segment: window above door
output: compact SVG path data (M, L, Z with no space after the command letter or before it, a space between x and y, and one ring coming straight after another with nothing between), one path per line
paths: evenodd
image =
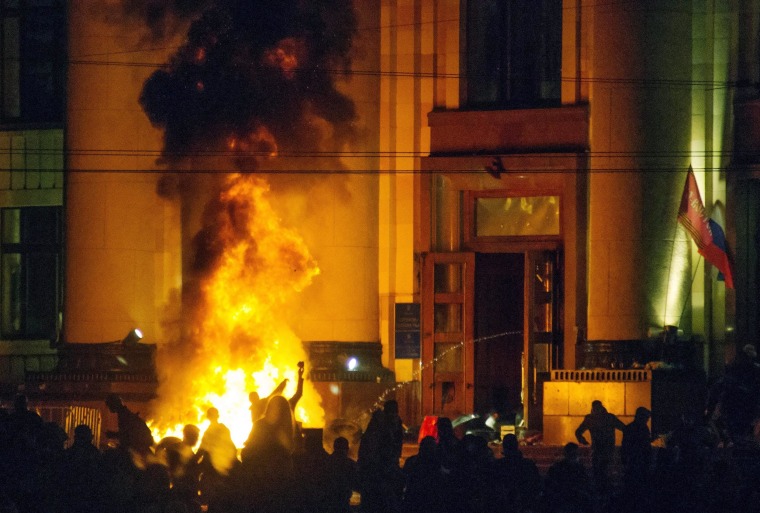
M560 194L549 192L516 192L500 190L487 190L485 191L466 191L464 197L464 230L465 246L470 247L491 243L538 242L558 242L562 236L561 199Z

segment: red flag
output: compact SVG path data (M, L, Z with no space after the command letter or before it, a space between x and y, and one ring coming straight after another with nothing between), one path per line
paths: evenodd
M695 177L690 165L687 175L678 215L678 220L692 236L698 248L699 253L725 276L726 287L733 288L732 273L727 252L715 243L711 229L709 219L706 214Z
M700 251L713 242L712 235L696 180L691 167L689 167L678 214L678 219L681 223L691 235Z

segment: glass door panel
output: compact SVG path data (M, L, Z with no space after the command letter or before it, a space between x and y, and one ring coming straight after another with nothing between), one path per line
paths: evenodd
M473 317L474 253L430 253L423 256L422 299L422 363L423 415L443 415L454 419L460 415L472 413L473 403Z

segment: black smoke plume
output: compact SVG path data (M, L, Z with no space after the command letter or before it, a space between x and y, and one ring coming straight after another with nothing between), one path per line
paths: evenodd
M173 0L126 0L131 14L142 15L151 30L159 31L168 17L193 19L184 44L163 68L153 73L145 83L140 98L140 103L152 124L164 131L164 159L177 160L190 156L216 154L260 155L324 149L325 126L329 126L331 150L339 147L351 137L356 116L353 102L336 88L336 84L349 68L351 44L356 31L356 19L351 0Z
M181 25L188 20L192 19L205 9L212 2L208 0L123 0L121 9L126 16L137 21L148 28L151 42L160 42L176 33Z
M163 163L183 163L176 168L203 171L218 163L228 171L227 157L242 171L256 171L261 158L294 154L311 156L296 163L311 170L339 168L339 152L355 135L356 112L352 100L338 89L338 81L347 78L357 21L351 0L124 0L123 8L132 23L137 18L156 41L181 26L190 26L184 42L167 63L146 79L138 101L152 124L163 131ZM159 418L179 414L187 397L201 397L196 392L214 372L215 364L236 369L254 354L275 352L279 335L249 312L248 295L223 301L208 291L218 275L232 272L225 256L243 254L245 263L229 283L247 286L261 296L255 301L268 319L284 310L277 294L268 297L266 291L302 290L319 270L299 236L280 225L266 221L276 218L269 203L267 177L254 173L219 175L171 172L159 184L160 195L180 194L184 210L204 209L199 229L192 240L184 240L189 258L183 265L180 324L174 337L162 344L157 354L160 383L156 411ZM210 333L219 312L238 312L223 322L225 334ZM269 169L288 169L292 161L276 158ZM332 156L313 159L320 154Z

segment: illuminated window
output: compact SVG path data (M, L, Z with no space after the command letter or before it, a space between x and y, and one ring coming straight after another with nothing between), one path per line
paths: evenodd
M65 31L64 2L60 0L0 0L0 48L2 55L0 62L0 85L2 121L39 122L61 122L63 118L65 75Z
M520 197L478 197L475 201L475 237L543 236L560 236L560 205L559 196L522 196Z
M24 208L5 208L0 210L0 266L2 270L0 285L2 295L1 326L3 338L49 338L56 330L60 302L61 260L61 225L62 209L58 207L28 207Z
M467 105L474 108L511 107L534 107L559 103L561 90L561 56L562 0L468 0L466 15L466 83Z

